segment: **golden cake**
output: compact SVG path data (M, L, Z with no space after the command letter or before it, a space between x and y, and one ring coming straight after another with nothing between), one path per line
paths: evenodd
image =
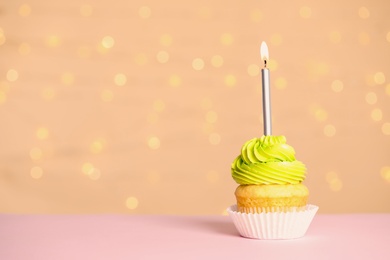
M281 184L261 185L263 184L255 185L239 185L235 192L237 203L237 207L238 211L248 213L270 212L278 210L285 210L291 207L304 207L307 203L309 192L307 187L304 184L301 183L297 184Z

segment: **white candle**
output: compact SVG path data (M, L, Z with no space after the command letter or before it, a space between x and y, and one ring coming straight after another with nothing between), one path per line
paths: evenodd
M267 67L267 60L269 60L269 57L268 48L265 42L263 41L260 48L260 52L261 58L264 62L264 67L261 71L262 77L262 90L263 112L263 117L264 135L272 135L271 113L270 94L270 75L269 70Z

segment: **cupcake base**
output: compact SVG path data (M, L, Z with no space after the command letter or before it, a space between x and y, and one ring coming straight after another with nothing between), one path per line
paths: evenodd
M257 213L273 211L277 211L284 208L289 209L295 207L305 207L307 204L309 192L308 188L303 183L299 183L295 184L260 184L240 185L236 188L235 193L238 211L246 213Z
M233 205L227 209L228 213L241 236L256 239L293 239L303 237L311 223L319 207L315 205L308 204L304 207L296 208L292 208L287 211L277 212L248 213L244 213L237 211L237 205Z

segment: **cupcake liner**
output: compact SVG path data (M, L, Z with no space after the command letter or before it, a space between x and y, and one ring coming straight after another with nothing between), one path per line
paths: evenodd
M299 207L251 207L249 208L245 207L241 207L241 208L237 206L236 211L249 214L250 213L255 214L259 213L276 212L286 212L301 211L305 211L307 207L306 204L305 206Z
M256 239L292 239L299 238L304 236L319 207L315 205L308 204L304 209L300 208L293 208L287 212L274 212L252 213L243 213L237 211L237 205L233 205L227 209L228 213L241 236Z

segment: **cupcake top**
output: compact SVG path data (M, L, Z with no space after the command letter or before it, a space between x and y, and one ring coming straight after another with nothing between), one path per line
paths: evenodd
M242 146L241 153L233 162L231 168L233 179L239 184L296 184L301 182L305 179L306 171L305 165L301 162L295 159L295 152L292 146L287 145L285 136L263 136L260 138L254 138L248 141Z

